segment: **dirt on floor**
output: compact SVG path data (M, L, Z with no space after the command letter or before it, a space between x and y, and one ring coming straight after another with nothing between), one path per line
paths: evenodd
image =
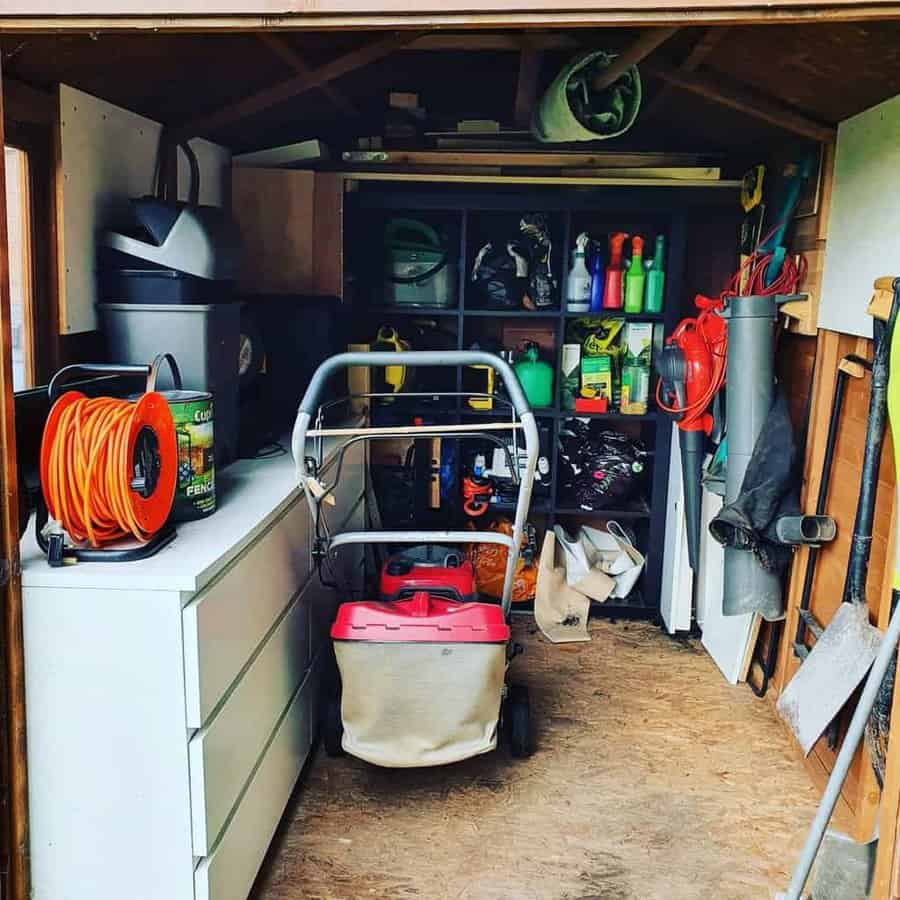
M513 662L513 680L529 684L536 724L536 753L529 760L512 760L504 750L448 767L418 770L383 770L349 757L330 759L320 749L290 805L256 887L255 900L568 900L760 900L783 888L815 808L817 795L796 751L768 702L757 700L746 686L730 687L695 640L673 640L650 624L595 622L590 644L551 645L528 619L516 619L515 636L527 651Z

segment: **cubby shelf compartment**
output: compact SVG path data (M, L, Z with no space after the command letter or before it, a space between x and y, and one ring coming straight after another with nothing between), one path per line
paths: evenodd
M443 325L456 320L457 348L464 349L481 336L498 336L506 319L520 326L531 319L537 328L554 330L554 346L547 356L555 371L554 406L534 411L543 426L549 422L554 449L564 420L579 417L608 424L610 429L640 434L649 449L645 503L626 505L626 510L585 510L563 506L558 495L558 465L552 466L549 498L535 498L530 514L549 528L559 521L573 525L580 521L620 520L636 531L647 564L634 596L639 602L617 601L595 607L598 615L653 617L658 615L665 535L671 419L652 405L647 414L581 413L562 409L558 375L566 326L574 318L615 316L629 321L654 323L658 341L661 332L670 333L679 320L688 214L708 206L734 203L732 192L640 186L606 186L593 188L539 187L510 191L501 186L400 185L365 182L347 199L348 234L371 236L387 215L435 216L459 242L450 250L458 268L458 296L452 309L388 307L382 304L362 308L386 317L440 318ZM623 310L607 310L591 314L567 312L563 300L559 309L527 310L494 310L476 306L468 271L480 244L498 223L516 223L524 211L547 211L554 237L553 260L562 299L565 294L565 276L575 235L584 226L598 235L622 224L631 233L667 235L667 270L663 313L628 313ZM498 421L510 418L508 409L499 404L495 410L471 410L461 397L445 411L446 421L479 423L489 417ZM350 244L344 249L348 262L356 248ZM370 285L362 285L370 300L376 301ZM366 227L353 230L354 215ZM461 391L461 374L456 383Z

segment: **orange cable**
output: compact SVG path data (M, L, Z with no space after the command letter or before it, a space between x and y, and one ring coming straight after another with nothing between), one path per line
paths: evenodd
M131 487L133 461L129 451L130 439L138 419L138 406L128 401L108 397L92 398L80 397L65 407L52 434L45 430L44 439L48 462L48 477L42 487L50 516L60 522L71 538L96 547L117 539L130 536L143 543L154 535L139 523L135 508L137 495Z

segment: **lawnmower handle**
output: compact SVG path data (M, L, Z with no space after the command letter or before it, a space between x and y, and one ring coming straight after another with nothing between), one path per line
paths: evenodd
M330 357L320 364L313 375L300 404L298 412L313 416L318 408L318 398L329 378L339 369L359 366L372 367L407 366L457 367L478 365L491 367L500 374L514 408L519 417L531 411L530 407L517 377L509 364L498 355L482 351L376 351L372 352L347 352Z

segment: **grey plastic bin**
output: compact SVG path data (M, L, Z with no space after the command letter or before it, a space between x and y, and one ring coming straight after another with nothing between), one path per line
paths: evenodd
M172 353L177 360L185 389L210 392L213 396L215 455L217 465L222 466L236 459L238 442L238 365L240 334L240 304L158 304L98 303L111 361L125 363L149 363L160 353ZM160 380L159 390L167 390L173 387L167 372Z

